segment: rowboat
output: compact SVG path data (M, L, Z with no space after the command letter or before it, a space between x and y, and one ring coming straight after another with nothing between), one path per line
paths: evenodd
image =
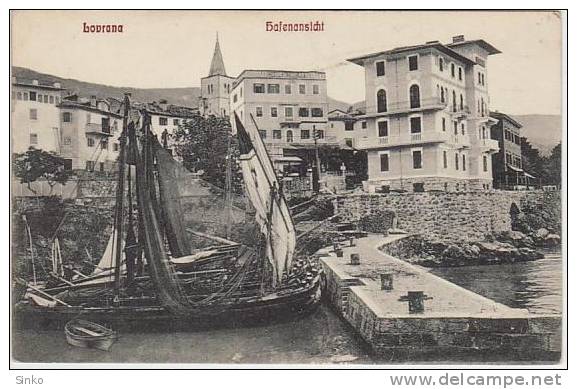
M78 347L99 349L104 351L108 351L118 337L116 332L99 324L84 320L76 319L67 323L64 328L67 341L70 345Z

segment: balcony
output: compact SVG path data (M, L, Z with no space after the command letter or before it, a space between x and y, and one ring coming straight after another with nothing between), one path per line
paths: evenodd
M429 132L422 132L420 133L407 133L395 136L379 137L363 138L358 140L357 144L357 148L362 150L373 149L378 149L409 145L415 145L433 143L442 143L451 141L450 137L447 133Z
M471 112L468 106L458 106L453 109L451 109L451 115L454 119L458 119L458 120L462 119L466 119L471 113Z
M280 139L268 138L262 140L266 145L283 146L307 146L314 147L315 142L311 134L311 138L305 139L299 138L295 136L292 141L287 141L286 137ZM317 145L327 145L336 146L340 144L336 136L324 136L326 137L317 140Z
M430 110L445 109L449 103L445 102L441 102L440 98L434 97L435 98L422 99L416 104L412 104L408 101L391 103L387 104L387 110L383 112L372 112L358 117L361 118L371 118L410 113ZM374 110L377 107L373 106Z
M102 124L96 123L87 123L85 129L86 134L94 135L109 136L107 137L112 136L110 126L103 126Z
M499 151L499 143L497 140L491 139L479 139L479 148L483 149L491 153L494 153Z

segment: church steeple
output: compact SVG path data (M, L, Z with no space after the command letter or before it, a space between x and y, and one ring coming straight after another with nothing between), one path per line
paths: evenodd
M213 56L210 67L209 76L220 75L226 76L226 72L222 55L220 48L218 37L218 33L217 31L216 39L216 43Z

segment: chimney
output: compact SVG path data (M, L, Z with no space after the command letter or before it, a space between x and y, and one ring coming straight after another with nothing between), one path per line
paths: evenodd
M91 95L90 98L90 106L92 107L96 107L97 105L97 99L95 95Z
M456 35L457 36L453 36L452 40L454 44L455 43L464 42L465 40L465 39L464 35Z
M35 79L33 80L32 81L32 85L39 85L39 81Z
M165 111L166 111L167 107L167 100L165 99L160 99L159 101L159 105L162 110Z

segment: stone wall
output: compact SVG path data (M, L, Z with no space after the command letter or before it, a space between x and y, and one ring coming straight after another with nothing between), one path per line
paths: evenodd
M414 192L414 184L422 184L425 191L432 191L459 192L489 190L492 186L492 180L476 179L464 179L444 177L407 177L402 179L387 179L383 178L365 181L364 186L365 190L369 192L379 192L384 186L388 186L389 190L400 190L410 192Z
M335 202L335 212L340 215L344 222L358 222L363 215L371 214L384 209L394 211L397 217L397 227L410 233L418 233L432 240L447 242L456 241L466 241L471 242L483 240L488 233L494 233L511 229L511 208L514 203L518 209L530 208L533 212L541 213L553 222L558 214L559 226L561 218L561 192L533 191L480 191L478 192L437 192L369 194L338 196Z

